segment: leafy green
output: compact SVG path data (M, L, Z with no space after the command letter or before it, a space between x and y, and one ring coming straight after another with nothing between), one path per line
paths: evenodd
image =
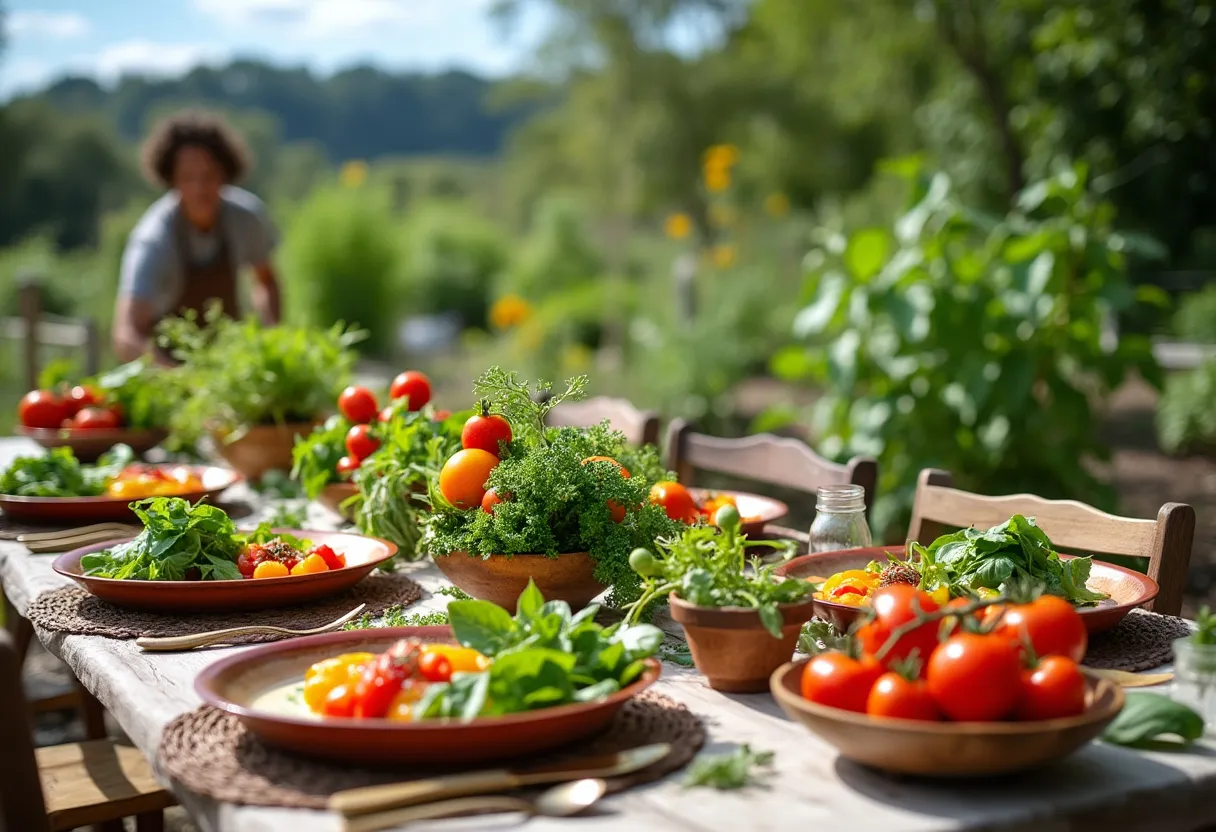
M116 445L99 459L96 465L84 465L79 462L69 447L54 448L44 455L29 457L18 457L0 477L0 493L21 496L56 497L89 497L103 494L108 482L134 461L134 454L129 446Z
M651 545L657 537L678 534L684 524L669 519L661 507L650 504L648 471L661 470L655 448L629 449L624 437L605 423L587 428L543 428L544 407L530 400L527 385L495 368L485 373L475 390L490 401L494 409L509 415L515 435L486 484L511 497L488 513L475 508L461 512L445 502L432 476L427 497L434 510L427 519L422 546L435 557L540 554L555 557L562 553L587 552L596 560L596 579L612 587L609 602L621 607L640 595L640 580L628 565L628 554L634 547ZM593 456L632 460L637 468L625 479L610 462L582 463ZM586 380L572 379L558 399L570 399L582 393ZM613 519L610 503L633 508L619 524ZM549 390L548 384L538 383L537 389Z
M679 537L657 540L659 556L647 559L643 593L630 609L627 621L637 621L657 602L673 591L681 599L697 606L712 607L741 607L757 610L762 623L774 638L781 638L785 621L778 605L802 601L812 590L807 582L790 577L777 581L773 574L778 563L763 564L758 557L753 559L750 570L745 567L745 551L746 547L767 546L791 555L793 546L787 541L748 541L746 536L738 534L737 524L724 524L727 528L701 525L686 528Z
M265 521L268 526L274 528L303 528L307 523L307 503L294 504L288 501L281 501Z
M335 414L306 436L297 437L293 450L293 467L290 475L293 480L299 482L308 498L315 499L328 484L339 479L337 465L341 458L346 455L345 438L352 424L339 414Z
M718 754L701 754L693 761L683 783L686 788L699 787L710 787L721 790L731 790L740 789L751 785L768 772L757 772L756 769L768 769L772 765L774 753L770 751L754 751L746 744L731 751Z
M1184 747L1202 736L1205 729L1203 718L1192 709L1163 695L1145 692L1127 692L1124 708L1103 734L1103 739L1113 744L1135 747L1168 748L1168 744L1161 741L1162 737L1178 737Z
M279 540L301 551L308 551L312 546L311 541L289 534L273 531L274 528L282 528L273 518L259 524L254 530L243 533L236 533L236 537L242 545L264 544Z
M457 642L494 659L489 669L481 673L455 674L450 684L431 685L417 709L423 718L448 717L464 719L538 709L575 702L596 701L629 685L643 674L646 659L657 654L663 639L662 631L650 625L603 627L594 620L599 608L593 604L574 614L565 601L546 601L532 581L520 596L515 617L491 602L471 600L450 602L447 613Z
M357 630L387 627L424 626L447 625L449 621L447 612L414 613L406 614L400 605L394 605L383 612L378 623L370 613L366 613L359 618L344 625L344 630Z
M1192 642L1202 645L1216 645L1216 615L1212 614L1211 609L1206 605L1198 611L1196 618L1196 630L1190 638Z
M140 429L163 428L169 425L172 415L181 401L191 392L184 385L182 375L174 370L157 366L146 357L125 364L84 383L96 387L110 402L118 405L123 415L124 422L128 427Z
M911 553L921 559L917 566L922 574L922 588L933 589L940 583L948 583L954 595L978 592L982 589L1001 590L1019 583L1035 582L1041 584L1047 593L1061 596L1078 605L1088 605L1106 599L1107 595L1086 588L1092 563L1088 556L1062 560L1047 536L1032 519L1015 514L1006 522L986 530L970 528L939 537L927 548L914 543L909 544Z
M1216 445L1216 407L1211 406L1216 399L1216 358L1208 358L1195 368L1170 374L1166 380L1157 411L1156 422L1158 435L1163 448L1172 454L1207 449Z

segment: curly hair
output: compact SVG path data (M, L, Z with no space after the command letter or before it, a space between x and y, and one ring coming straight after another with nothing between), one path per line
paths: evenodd
M202 148L211 154L223 169L228 183L238 182L251 168L251 160L244 142L238 133L217 115L201 111L183 111L160 121L142 146L141 155L143 171L149 181L167 188L172 187L173 173L178 151L189 146Z

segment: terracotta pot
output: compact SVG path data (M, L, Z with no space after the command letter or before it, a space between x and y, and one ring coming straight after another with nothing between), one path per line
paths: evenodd
M348 521L354 521L354 513L348 508L342 508L343 503L358 492L357 486L350 482L335 482L327 484L317 498L320 503L333 512Z
M769 680L774 671L792 659L802 625L814 616L814 604L810 597L799 603L780 605L784 623L782 638L777 639L764 627L756 610L738 607L700 607L682 600L673 593L669 596L671 618L683 626L695 665L707 678L711 687L724 692L757 693L769 690Z
M564 600L575 610L579 610L608 588L594 578L596 562L588 553L570 553L552 557L537 554L493 555L485 559L462 551L433 557L436 565L456 586L474 598L493 602L514 613L518 597L532 579L547 601Z
M307 436L319 422L315 422L280 425L261 425L252 427L240 438L232 442L225 442L225 432L216 431L212 433L219 453L227 463L251 481L260 480L264 474L271 470L289 471L293 465L292 451L297 436Z

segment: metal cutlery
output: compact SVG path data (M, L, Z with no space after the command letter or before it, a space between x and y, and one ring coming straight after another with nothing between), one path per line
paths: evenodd
M106 542L133 536L139 533L140 529L130 525L115 523L102 523L71 529L22 534L17 536L16 541L25 545L33 554L66 551L94 543Z
M182 636L160 637L144 637L136 639L136 645L148 652L181 651L222 644L237 636L266 634L270 635L303 636L319 634L334 630L356 617L366 608L366 604L362 604L330 623L310 629L296 630L268 625L249 625Z

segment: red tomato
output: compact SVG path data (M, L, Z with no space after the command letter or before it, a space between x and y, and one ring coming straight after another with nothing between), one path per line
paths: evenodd
M998 636L961 633L951 637L934 651L927 665L927 682L929 691L940 709L949 719L957 721L1000 721L1010 716L1018 702L1021 690L1021 659L1016 645L1008 639Z
M239 555L237 561L238 568L244 578L252 578L257 565L250 557L248 551L242 551Z
M1036 668L1022 672L1021 698L1017 706L1016 715L1018 719L1028 721L1063 718L1079 715L1085 710L1086 684L1084 677L1075 661L1064 656L1052 655L1042 660Z
M340 476L348 476L360 467L361 460L348 456L342 456L336 465L337 471Z
M394 414L394 408L390 405L379 411L378 417L378 421L386 423L392 421Z
M349 685L337 685L328 692L322 707L322 712L325 716L334 717L352 717L354 710L354 702L353 691Z
M495 506L504 500L498 496L495 488L490 488L485 493L482 500L481 505L482 510L493 515Z
M418 411L431 400L431 385L427 376L421 372L413 371L407 371L398 375L393 381L390 388L390 396L392 400L408 397L408 410L413 411Z
M827 652L815 656L805 665L801 680L801 693L806 700L827 706L864 713L871 690L883 671L877 663L865 658L857 660L839 652Z
M875 618L861 626L856 635L865 655L874 656L884 645L897 628L915 618L915 605L919 605L921 611L927 613L935 612L940 608L929 594L907 584L895 584L875 590L870 602ZM888 669L895 662L904 660L915 651L923 664L938 646L938 621L923 624L901 637L884 656L883 663Z
M700 508L688 490L678 482L657 482L651 488L649 498L651 503L662 506L665 512L670 519L690 524L696 523L700 516Z
M512 438L512 431L509 423L502 415L489 413L487 407L483 402L481 414L475 415L467 420L462 430L461 439L462 447L466 449L479 449L500 456L500 442L510 442Z
M343 568L346 565L345 556L334 552L330 546L322 544L313 549L311 553L319 555L325 562L330 570Z
M344 417L355 424L363 424L369 422L377 416L378 404L373 393L365 387L357 386L348 386L341 393L338 399L338 407Z
M392 701L400 690L404 681L409 674L407 665L391 651L382 654L366 668L363 675L355 685L353 693L353 717L358 718L382 718L387 714Z
M438 653L428 652L422 654L419 660L419 671L426 680L432 682L449 682L452 675L452 665L448 658Z
M626 468L616 460L605 456L592 456L581 461L583 465L594 462L606 462L610 463L617 468L622 477L627 479L631 476ZM626 509L613 501L609 500L607 504L614 522L620 523L624 520L626 513Z
M65 401L68 416L73 416L83 408L98 405L102 400L102 395L92 388L87 386L77 385L71 389Z
M442 422L451 417L451 412L448 410L436 410L433 416L433 421L438 422Z
M21 399L18 409L19 420L23 426L31 428L59 428L69 416L69 409L65 402L52 392L39 390L29 392Z
M1031 603L1006 607L996 631L1014 640L1023 647L1023 637L1028 639L1037 657L1054 656L1065 656L1079 663L1084 657L1088 642L1086 625L1071 603L1057 596L1044 595Z
M870 691L866 706L866 713L873 716L928 721L940 721L941 714L924 681L919 679L910 681L896 672L888 672L881 676Z
M362 461L376 451L380 446L380 440L371 435L369 426L365 424L358 424L351 427L345 438L345 444L349 457Z
M94 430L115 429L119 427L120 421L118 415L110 409L95 407L86 407L78 412L72 419L72 425L74 429L83 430Z
M481 505L486 493L485 483L494 467L499 463L498 458L486 451L478 449L466 449L457 452L445 464L440 474L439 487L445 499L458 509L467 509Z

